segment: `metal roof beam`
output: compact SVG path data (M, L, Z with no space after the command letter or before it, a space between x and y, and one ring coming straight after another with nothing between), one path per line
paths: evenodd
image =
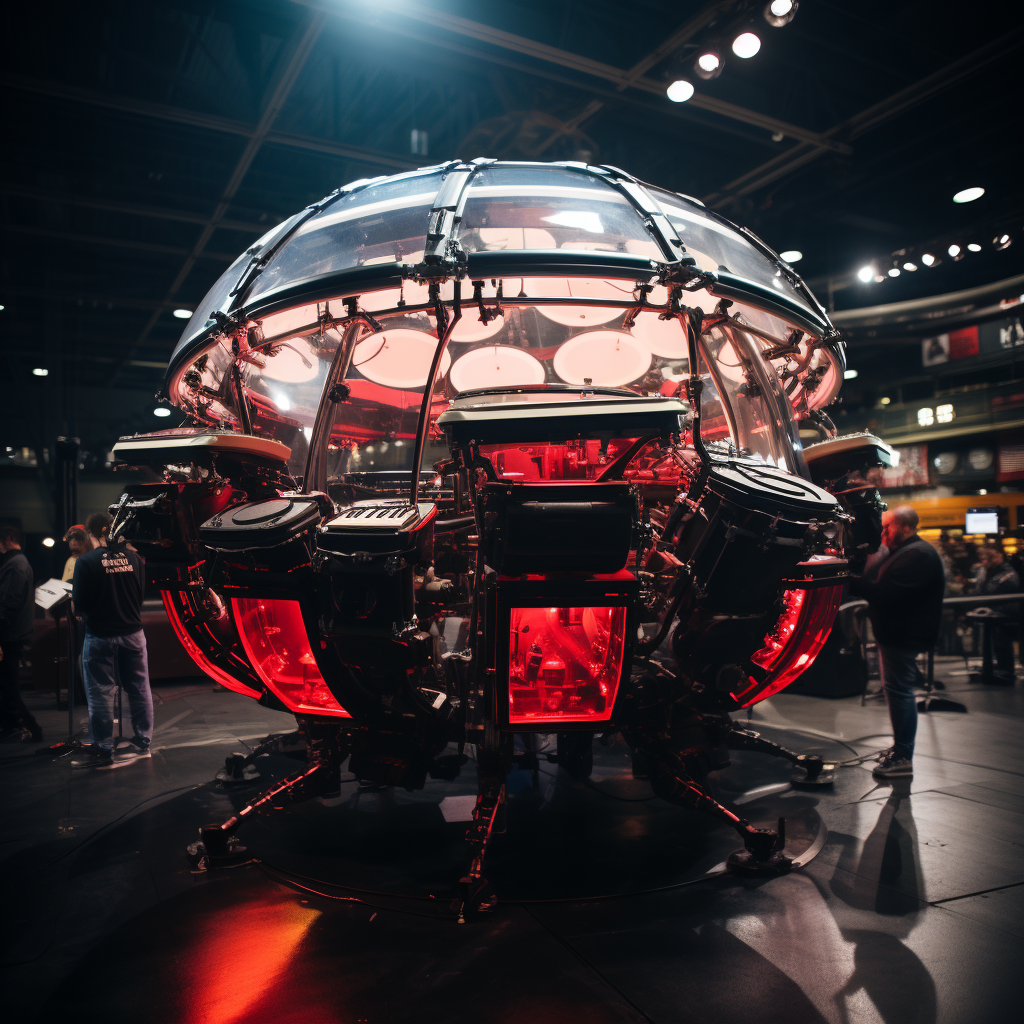
M1024 26L1018 26L978 49L846 120L825 133L825 137L853 139L984 68L989 64L1011 53L1024 43ZM823 150L801 143L739 177L705 198L707 205L719 205L726 200L747 195L816 159Z

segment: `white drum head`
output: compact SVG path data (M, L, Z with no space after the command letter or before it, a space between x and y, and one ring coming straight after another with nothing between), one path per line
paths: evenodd
M452 387L458 392L497 387L543 384L546 378L543 364L526 350L514 346L492 345L469 352L457 359L452 365L449 378Z
M403 389L413 389L425 387L434 353L439 341L431 335L410 329L393 329L373 334L358 343L353 353L352 366L372 382L389 387ZM439 372L439 378L447 372L452 359L446 350L442 356Z
M485 324L481 321L478 307L470 306L463 300L462 309L462 316L452 331L451 340L457 342L468 342L484 340L493 336L502 330L505 325L504 317L500 314Z
M605 330L588 332L574 336L560 347L554 357L554 371L567 384L583 384L588 377L592 384L600 386L618 386L635 381L649 370L652 360L652 352L637 339L623 332Z

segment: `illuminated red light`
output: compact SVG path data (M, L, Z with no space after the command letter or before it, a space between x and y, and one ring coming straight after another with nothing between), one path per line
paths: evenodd
M172 592L162 590L161 594L169 620L176 635L188 654L204 673L228 689L248 697L258 699L262 696L260 692L246 685L210 661L187 630L173 601ZM180 595L184 603L188 595Z
M332 694L317 666L311 649L298 601L288 600L233 598L232 603L236 622L246 653L261 680L293 713L351 718Z
M775 627L764 639L764 646L752 655L750 661L768 672L761 682L749 676L749 685L739 693L731 695L742 707L748 707L784 689L812 664L828 637L842 599L843 586L785 590L783 600L785 607Z
M623 607L586 606L582 607L512 607L510 611L508 672L509 724L533 724L571 722L598 722L610 720L623 669L627 609Z

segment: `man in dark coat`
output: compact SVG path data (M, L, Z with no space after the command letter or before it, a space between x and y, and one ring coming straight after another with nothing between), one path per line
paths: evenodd
M32 642L34 610L34 584L32 570L21 548L19 531L14 526L0 525L0 700L1 728L4 735L21 734L23 738L38 742L43 738L39 725L22 700L19 682L19 663L23 650Z
M1020 579L1017 572L1010 562L1006 560L1003 550L995 544L990 544L981 549L981 559L984 567L979 580L978 593L988 595L1013 594L1021 591ZM990 640L996 663L994 675L998 682L1012 685L1015 681L1014 649L1015 625L1011 620L1020 613L1015 609L996 606L995 611L1002 611L1006 620L990 624Z
M938 639L946 579L938 552L917 534L919 516L911 506L901 506L883 515L882 541L889 553L871 565L863 576L852 580L851 593L866 599L878 648L883 685L894 735L894 744L872 773L879 778L910 777L913 773L912 762L917 723L915 685L921 680L916 660L919 653L930 650Z

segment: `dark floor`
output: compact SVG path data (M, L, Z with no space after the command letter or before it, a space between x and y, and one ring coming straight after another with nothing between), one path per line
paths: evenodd
M547 766L535 784L528 772L512 773L509 832L495 841L488 868L506 902L484 921L459 927L444 914L463 851L460 840L475 781L471 764L456 784L431 783L423 793L372 792L347 783L340 797L246 823L241 836L264 863L194 880L183 854L198 825L226 816L259 788L228 791L210 781L228 753L295 722L201 680L157 688L155 758L112 772L73 774L68 762L34 756L30 746L9 742L1 747L6 956L1 990L9 1020L116 1019L219 1024L313 1022L656 1022L924 1024L1019 1020L1024 936L1024 689L970 687L959 661L938 668L969 714L933 713L921 719L914 783L878 786L866 767L843 767L832 790L793 790L787 764L742 754L714 782L717 794L758 824L785 816L792 849L806 846L824 820L828 843L808 867L782 878L741 880L714 872L738 841L733 833L653 799L644 783L632 781L622 747L600 748L592 787L585 789ZM887 715L879 703L782 695L755 709L755 727L788 745L845 759L888 745ZM268 870L317 879L322 893L353 896L331 882L374 891L359 901L304 895L271 881ZM263 783L295 769L295 762L276 756L259 760ZM37 700L48 739L59 737L67 717Z

